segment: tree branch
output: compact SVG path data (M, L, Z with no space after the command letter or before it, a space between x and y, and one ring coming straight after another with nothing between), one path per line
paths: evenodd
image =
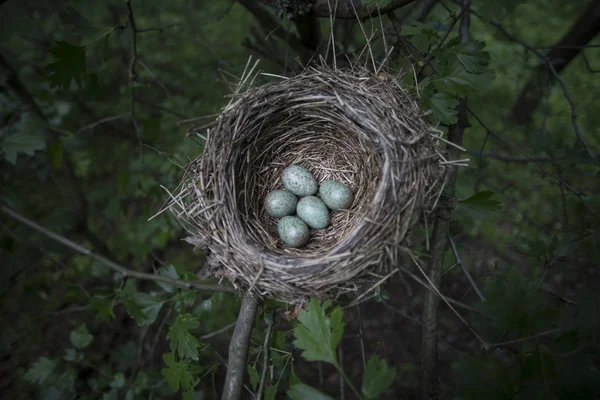
M399 8L411 3L416 0L392 0L378 10L377 2L367 2L363 0L316 0L311 11L311 15L320 18L330 18L330 8L337 19L364 20L386 14Z
M270 338L274 323L272 321L268 326L263 347L263 367L261 377L257 394L257 400L262 400L262 396L264 391L268 373L269 358L270 350Z
M517 97L510 110L510 119L514 122L520 124L527 124L531 119L533 112L537 109L543 95L551 84L554 76L558 74L581 52L583 47L600 32L600 1L592 0L568 31L551 49L548 54L544 56L532 47L524 45L543 61L533 72L530 78ZM502 32L504 30L495 24Z
M240 399L246 372L246 366L251 334L259 302L258 295L249 292L244 295L237 321L230 344L229 349L226 378L223 391L222 400L235 400Z
M438 399L437 357L438 339L438 315L439 297L429 291L425 295L422 319L421 387L424 399ZM454 192L458 171L457 166L449 165L447 172L447 188L450 194L445 204L441 204L437 212L432 234L430 256L428 263L428 277L434 287L440 287L442 278L441 274L444 260L444 256L448 247L448 237L452 210L455 201ZM467 113L466 99L460 99L458 110L458 120L456 124L449 127L448 137L450 142L461 145L464 131L469 125ZM462 4L463 9L459 15L461 20L459 31L461 42L469 43L469 13L463 12L470 7L470 0L464 0ZM457 147L447 145L448 161L460 159L460 151Z
M272 34L278 37L289 45L300 57L305 62L311 59L312 54L309 50L296 35L289 33L285 28L280 25L278 21L273 18L269 12L254 0L238 0L240 4L246 8L259 22L262 29L267 33L267 37Z
M192 282L175 279L164 276L157 275L140 272L128 269L107 258L88 249L60 235L41 226L3 205L0 205L0 211L5 214L51 239L56 241L75 251L88 256L121 274L123 278L127 277L131 277L143 280L158 281L170 284L181 288L230 293L238 293L235 289L230 287Z

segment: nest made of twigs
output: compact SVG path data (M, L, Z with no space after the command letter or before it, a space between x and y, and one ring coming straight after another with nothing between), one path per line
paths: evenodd
M344 70L321 66L307 68L299 75L256 87L247 84L250 79L243 79L230 101L207 132L204 153L190 164L169 208L191 233L190 241L207 252L214 275L227 277L237 287L290 302L299 302L307 296L335 297L344 292L369 287L389 274L397 266L407 232L418 219L432 210L441 192L444 169L440 132L427 122L415 95L404 90L396 79L355 66ZM345 182L353 191L355 200L350 210L333 212L329 228L312 231L309 245L300 249L285 248L277 234L277 221L264 211L264 199L269 191L282 188L281 176L283 169L291 164L299 164L309 169L319 182L329 179Z

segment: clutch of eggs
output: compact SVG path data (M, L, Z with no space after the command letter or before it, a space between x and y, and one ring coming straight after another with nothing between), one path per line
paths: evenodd
M309 170L298 165L290 165L282 172L282 180L285 190L274 190L266 195L264 207L267 213L276 218L281 218L278 224L278 233L283 243L287 246L297 248L305 246L309 240L309 227L313 229L325 229L330 223L330 210L350 209L354 199L352 192L349 187L340 182L329 180L323 182L319 185Z

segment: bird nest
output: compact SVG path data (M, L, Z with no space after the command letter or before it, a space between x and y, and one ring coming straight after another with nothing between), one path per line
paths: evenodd
M411 227L434 208L441 191L445 167L440 142L442 133L427 122L414 94L403 89L397 80L383 73L377 74L357 66L347 69L308 67L298 75L255 87L248 83L248 76L240 82L230 102L207 130L204 152L190 164L169 207L192 235L187 240L208 253L209 268L213 276L228 278L235 287L293 303L301 301L308 296L336 298L344 292L370 290L396 271L402 252L407 251L406 238ZM318 182L331 179L343 182L355 193L351 209L332 212L331 223L326 229L312 231L308 246L298 249L285 247L277 235L277 220L264 211L264 199L271 190L283 188L281 177L283 169L292 164L298 164L310 170Z

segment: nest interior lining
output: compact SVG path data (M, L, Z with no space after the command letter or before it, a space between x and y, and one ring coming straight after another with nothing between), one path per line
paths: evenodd
M333 297L384 276L398 261L399 249L410 227L438 194L437 187L445 168L440 163L439 132L425 121L414 97L392 82L381 80L371 73L362 69L343 71L323 67L308 69L298 76L276 83L249 89L232 100L209 131L204 154L191 164L172 208L180 220L184 221L195 238L210 253L214 266L235 283L290 302L296 302L308 295ZM308 168L320 182L326 179L340 180L352 188L355 199L350 211L332 212L332 223L327 229L312 231L308 246L301 249L285 248L277 237L277 221L264 212L264 198L269 191L282 188L281 173L289 164L299 164Z

